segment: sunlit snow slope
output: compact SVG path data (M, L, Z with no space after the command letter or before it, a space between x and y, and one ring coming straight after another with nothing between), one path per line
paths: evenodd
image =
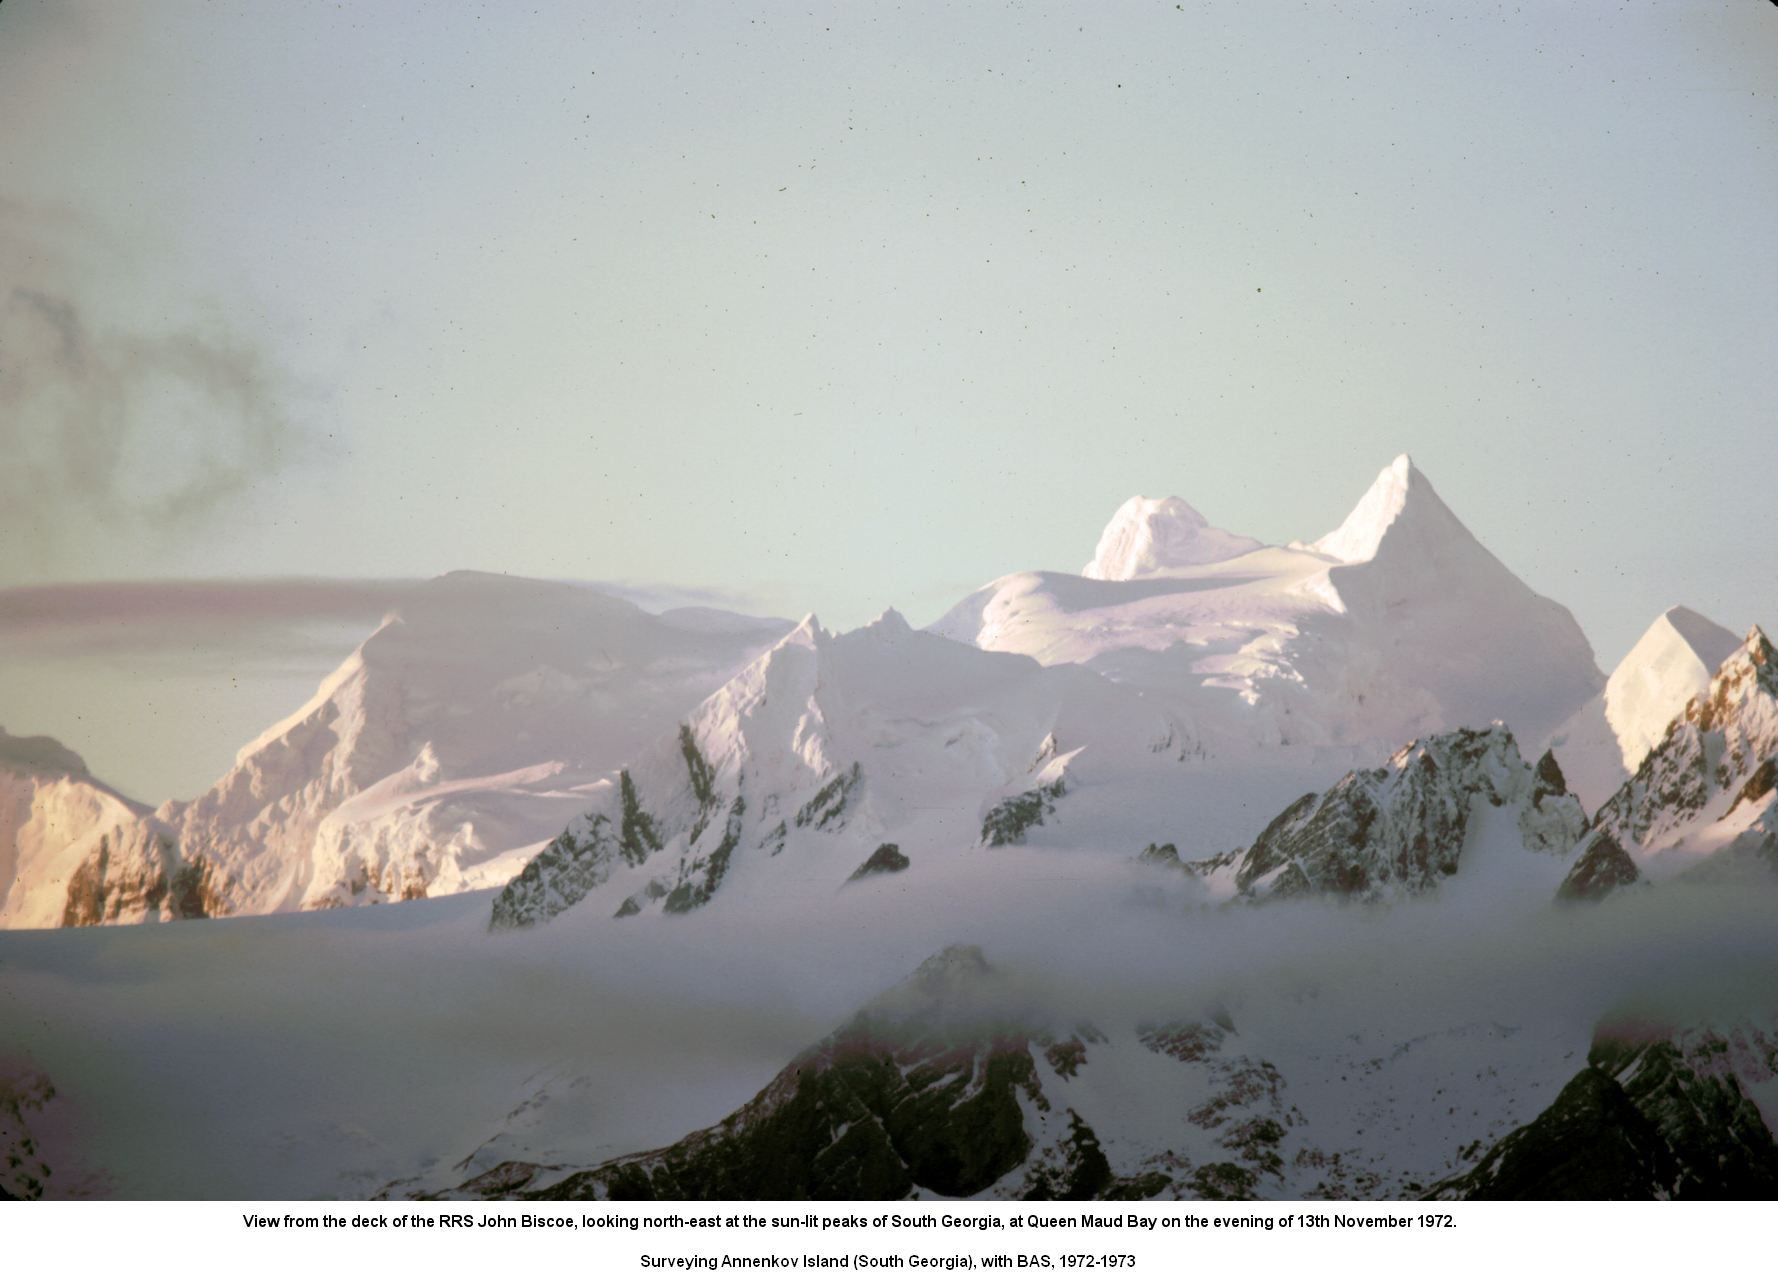
M43 805L0 844L28 869L15 878L3 918L12 926L136 921L199 915L250 914L403 900L501 883L590 799L590 785L674 722L790 626L698 608L656 615L589 587L459 571L423 585L324 682L310 701L242 749L233 768L196 801L164 804L149 820L130 810L128 888L121 881L117 836L100 849L94 827L116 815L116 798L82 779L18 789L7 808ZM53 810L43 803L88 794L91 811ZM72 906L67 889L78 878L83 896Z
M1268 548L1212 528L1182 501L1133 500L1118 511L1085 575L1039 572L1008 575L965 599L932 626L933 631L989 649L1028 654L1046 664L1079 663L1176 706L1210 751L1240 750L1258 744L1378 744L1392 748L1408 737L1502 720L1523 738L1540 739L1600 690L1603 680L1581 629L1563 607L1533 592L1474 538L1405 455L1385 468L1340 528L1311 544Z

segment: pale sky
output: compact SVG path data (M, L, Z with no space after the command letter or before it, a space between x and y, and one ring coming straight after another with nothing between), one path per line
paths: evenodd
M1687 603L1733 628L1777 619L1770 461L1778 431L1778 9L1764 0L1671 3L882 5L9 3L0 19L0 585L100 580L426 576L459 567L712 590L753 608L851 626L893 603L924 623L982 582L1020 568L1079 569L1112 511L1130 493L1181 495L1223 527L1277 543L1327 532L1395 453L1409 450L1461 518L1532 586L1572 608L1608 668L1666 605ZM38 703L25 723L0 695L0 724L82 737Z

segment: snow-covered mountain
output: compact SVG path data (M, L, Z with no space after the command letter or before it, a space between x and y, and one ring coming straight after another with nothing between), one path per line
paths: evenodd
M1677 605L1659 616L1609 676L1603 691L1558 727L1550 742L1573 788L1590 810L1598 808L1637 768L1650 749L1662 738L1668 725L1692 698L1704 691L1716 670L1740 643L1732 633L1691 610Z
M445 1196L636 1200L959 1197L1058 1199L1179 1197L1248 1198L1270 1194L1286 1174L1289 1131L1304 1122L1275 1066L1247 1054L1226 1014L1106 1031L1088 1022L1057 1028L1026 1004L1023 987L973 946L953 946L926 960L911 977L869 1002L851 1021L795 1058L752 1100L716 1126L693 1133L670 1147L589 1166L507 1160L486 1166ZM1310 1173L1338 1181L1339 1169Z
M0 927L50 927L60 925L70 907L69 887L84 863L104 846L109 859L113 840L130 840L149 812L93 777L79 755L46 737L19 738L0 730Z
M1160 1021L1060 1021L1033 1001L1029 988L971 946L951 946L797 1057L733 1114L666 1147L594 1163L470 1157L440 1193L415 1180L391 1185L389 1193L428 1197L635 1200L1018 1198L1030 1200L1489 1197L1574 1198L1767 1197L1778 1175L1778 1147L1749 1091L1772 1103L1778 1048L1770 1030L1608 1026L1598 1031L1578 1077L1572 1040L1495 1024L1436 1030L1381 1046L1357 1020L1344 1037L1294 1033L1257 1013L1253 1026L1219 1008ZM1436 1184L1425 1169L1464 1167Z
M1100 580L1127 580L1164 575L1175 570L1241 557L1265 546L1259 541L1218 529L1182 499L1133 496L1117 511L1102 534L1093 560L1080 571L1084 578Z
M1311 544L1269 548L1211 527L1182 501L1134 499L1118 510L1084 576L1042 572L1009 575L967 597L933 625L931 630L983 648L1028 654L1046 664L1079 663L1175 705L1210 751L1222 753L1264 744L1395 746L1404 738L1503 720L1522 738L1542 738L1598 692L1604 679L1578 626L1565 608L1534 593L1476 541L1405 454L1386 467L1340 527Z
M1507 888L1526 888L1545 896L1587 825L1580 802L1568 792L1559 766L1547 751L1534 767L1523 760L1509 731L1498 725L1488 730L1458 730L1408 744L1379 768L1352 772L1321 796L1307 795L1279 815L1251 846L1226 866L1242 896L1257 898L1318 894L1369 900L1422 894L1461 872L1467 885L1486 872Z
M1729 871L1750 865L1763 871L1778 868L1778 684L1778 653L1760 628L1755 626L1722 664L1703 691L1688 702L1641 761L1632 777L1600 807L1593 821L1596 831L1610 835L1652 878L1665 878L1689 869Z
M302 1145L309 1183L425 1195L630 1198L884 1197L1209 1198L1763 1195L1778 1181L1778 1046L1769 1027L1778 950L1767 937L1778 866L1778 654L1757 627L1738 645L1692 611L1669 610L1606 681L1567 611L1533 593L1480 546L1404 457L1386 469L1340 528L1312 543L1273 548L1214 528L1182 501L1135 498L1119 510L1082 575L1011 575L918 632L892 610L853 632L690 609L656 616L587 588L464 573L426 585L199 800L148 811L111 791L50 740L0 737L0 923L45 927L308 910L255 922L262 944L199 924L160 934L83 933L17 943L1 961L0 1064L44 1050L59 1091L55 1176L38 1160L0 1189L55 1192L66 1161L102 1190L91 1091L153 1080L202 1036L224 1047L192 1089L275 1090L312 1064L330 1066L335 1119ZM332 1028L367 1036L489 1038L475 1059L416 1055L368 1080ZM139 1080L96 1074L84 1038L120 1019L163 1052ZM278 1043L191 1034L188 986ZM282 1154L293 1138L261 1091L222 1112ZM377 958L393 975L342 1010L333 986ZM124 987L83 982L92 964L181 970ZM561 987L575 1014L535 1009L512 985ZM1623 1003L1681 1009L1597 1031L1603 1012ZM885 993L888 976L954 941L1019 952L1004 968L970 944L950 945ZM0 1143L28 1136L0 1081ZM1590 819L1563 758L1584 769L1599 807ZM65 1030L45 1007L64 991L82 1000ZM429 1005L443 985L466 1006L447 1022ZM462 1110L417 1132L427 1098ZM391 918L364 903L432 898Z
M1770 1199L1778 1189L1778 1144L1748 1090L1778 1087L1778 1033L1751 1025L1651 1029L1643 1024L1618 1022L1600 1029L1584 1067L1546 1110L1490 1148L1473 1169L1434 1187L1433 1198L1555 1200Z
M868 863L898 861L915 878L929 878L934 858L1016 843L1079 805L1078 788L1166 783L1195 752L1183 724L1130 690L1082 668L1045 668L1029 658L980 650L912 629L892 609L864 628L835 636L811 616L624 768L580 817L506 887L494 904L496 926L521 926L547 919L598 889L606 907L626 915L657 908L668 913L696 910L714 898L796 887L870 886ZM1075 826L1077 837L1117 836L1118 823L1090 793Z
M42 806L1 841L25 867L3 918L15 926L314 909L407 899L499 884L591 798L600 778L688 711L790 625L698 608L655 615L589 587L459 571L423 585L323 682L311 700L242 749L233 768L196 801L166 803L150 817L76 774L54 785L19 786L4 809ZM96 829L101 821L112 829L102 845Z

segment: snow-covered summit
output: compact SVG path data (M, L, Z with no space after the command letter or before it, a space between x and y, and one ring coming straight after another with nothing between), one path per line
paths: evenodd
M1264 546L1259 541L1212 527L1201 514L1179 497L1152 498L1132 495L1117 511L1101 535L1094 559L1081 570L1084 578L1104 580L1128 580L1162 574L1170 570L1208 564L1238 557Z
M91 776L79 755L49 736L19 737L0 729L0 927L53 926L60 923L67 907L69 886L80 866L106 838L134 826L148 811Z
M1348 564L1374 560L1389 534L1410 535L1422 530L1441 537L1467 533L1405 452L1383 469L1339 528L1312 543L1311 548Z
M1711 858L1762 857L1778 868L1778 684L1778 652L1757 625L1720 666L1703 691L1691 698L1644 757L1629 780L1600 808L1593 821L1596 828L1609 833L1656 879Z
M1691 699L1705 690L1718 667L1742 644L1733 633L1685 606L1674 606L1659 616L1611 675L1604 691L1604 713L1619 743L1626 769L1633 771L1666 730L1669 723Z
M319 687L309 701L240 750L235 765L208 791L190 803L168 802L151 819L100 791L49 828L42 811L0 828L0 874L11 859L58 863L15 883L0 925L56 924L67 914L109 922L124 915L113 886L129 848L130 893L168 892L188 866L206 913L249 914L394 901L499 884L589 799L592 786L784 633L788 623L701 610L656 615L588 586L464 571L419 586ZM37 772L66 771L76 786L94 786L74 754L47 741L0 739L0 770L9 756ZM112 826L141 816L142 831L99 844L97 822ZM70 912L68 891L79 870L86 899ZM19 787L19 801L46 800Z
M1602 692L1582 706L1549 740L1579 796L1593 809L1610 797L1637 768L1691 699L1705 691L1718 666L1741 644L1731 632L1687 607L1675 606L1660 614L1612 672Z
M518 865L494 866L503 854L539 843L561 825L565 801L584 802L586 789L785 630L783 622L724 622L711 613L663 618L588 586L463 571L444 575L421 588L324 682L309 703L243 750L234 769L198 800L177 811L183 851L216 859L241 911L325 907L408 898L497 882Z
M1217 752L1259 745L1393 746L1405 737L1504 720L1522 737L1542 739L1598 690L1604 681L1579 626L1563 607L1533 592L1475 538L1404 455L1383 470L1339 529L1311 543L1186 559L1210 531L1187 505L1133 500L1110 526L1087 576L1035 571L1005 576L957 603L930 630L983 648L1028 654L1046 664L1079 663L1172 702Z

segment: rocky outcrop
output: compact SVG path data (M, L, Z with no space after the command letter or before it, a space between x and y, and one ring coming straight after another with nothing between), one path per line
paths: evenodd
M1757 626L1715 674L1705 692L1691 700L1641 762L1632 778L1597 811L1594 824L1624 845L1655 851L1679 842L1693 830L1731 812L1736 805L1762 799L1771 790L1767 763L1778 756L1778 653Z
M1053 814L1077 765L1116 780L1181 764L1170 744L1185 735L1184 724L1092 671L1045 667L1023 657L987 652L913 629L891 610L870 625L836 636L810 617L703 703L674 732L634 757L613 782L596 789L587 808L501 891L490 916L493 927L524 927L546 921L598 890L612 894L598 909L623 915L695 912L738 887L774 890L768 876L779 871L841 887L853 866L890 840L921 855L941 843L966 852L948 826L980 826L980 843L992 847L1020 844ZM942 843L931 831L946 824Z
M900 849L897 844L887 842L880 845L850 876L848 882L853 882L874 876L901 873L911 865L910 860Z
M56 1096L55 1087L45 1075L33 1069L0 1067L0 1200L32 1200L42 1198L53 1173L52 1166L43 1160L41 1148L31 1128L31 1118Z
M991 808L983 819L980 843L991 848L1022 844L1029 829L1043 825L1046 819L1054 814L1056 802L1066 794L1065 781L1058 779L1052 782L1004 799Z
M1746 1027L1725 1033L1708 1027L1677 1031L1618 1025L1603 1028L1596 1037L1586 1065L1543 1113L1496 1144L1472 1171L1441 1183L1429 1195L1434 1198L1571 1200L1768 1199L1778 1192L1778 1145L1746 1092L1739 1068L1762 1080L1771 1077L1778 1054L1778 1037Z
M1317 894L1364 900L1422 893L1457 872L1477 802L1516 809L1518 831L1526 850L1560 855L1569 851L1585 829L1585 815L1576 799L1568 794L1555 759L1546 752L1535 767L1525 764L1510 732L1499 725L1487 730L1457 730L1408 744L1377 769L1354 771L1322 795L1307 794L1280 814L1239 858L1234 877L1241 894L1254 898Z
M94 778L78 755L48 737L13 737L0 728L0 927L50 927L59 924L67 907L70 882L96 850L101 836L129 836L129 829L148 815L148 811Z
M866 1006L851 1022L792 1061L752 1100L720 1123L669 1146L580 1169L513 1161L498 1162L448 1190L450 1196L634 1200L891 1199L919 1196L1073 1199L1170 1196L1218 1198L1253 1197L1285 1171L1283 1143L1301 1117L1283 1098L1283 1080L1276 1070L1227 1046L1234 1030L1227 1018L1143 1027L1121 1046L1088 1024L1063 1032L1047 1030L1009 1007L1015 987L973 947L958 946L927 960L910 979ZM1174 1112L1184 1145L1117 1168L1098 1130L1073 1102L1074 1085L1089 1082L1104 1050L1123 1047L1123 1065L1157 1056L1200 1072L1191 1106Z
M895 1199L921 1191L959 1197L980 1193L1022 1164L1033 1147L1022 1112L1026 1105L1046 1106L1026 1038L1017 1030L971 1020L990 969L976 948L954 947L926 962L910 982L872 1005L847 1026L796 1059L747 1105L723 1122L663 1150L622 1158L530 1190L536 1172L508 1163L462 1186L471 1195L629 1200L744 1199Z
M102 835L96 848L79 866L69 881L61 922L63 927L198 918L217 913L223 903L207 861L185 861L169 830L151 818Z
M1634 861L1608 832L1600 830L1589 833L1573 866L1557 890L1557 900L1564 902L1597 901L1617 890L1636 883L1642 876Z

